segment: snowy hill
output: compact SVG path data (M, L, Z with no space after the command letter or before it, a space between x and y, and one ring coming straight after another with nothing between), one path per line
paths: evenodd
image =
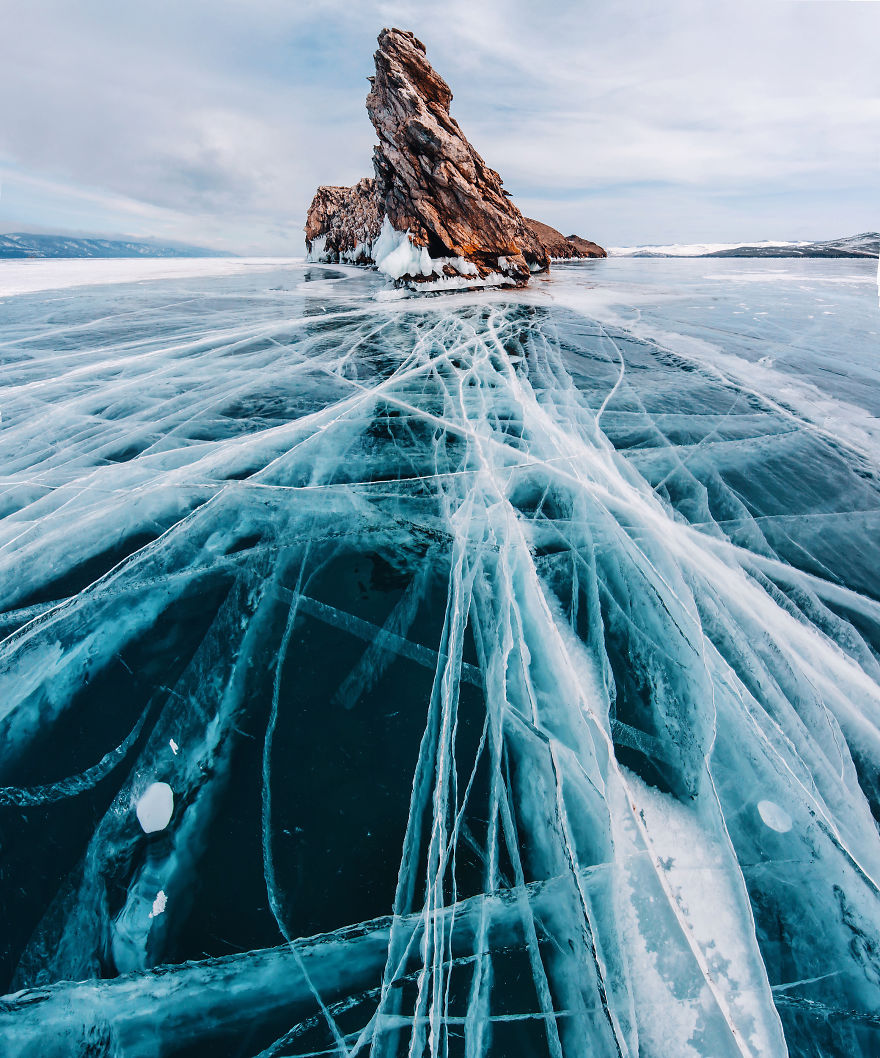
M0 259L43 258L101 258L218 257L235 256L225 252L180 244L164 245L158 243L94 238L84 238L26 233L0 234Z
M805 242L771 241L741 244L681 244L609 248L610 256L655 257L791 257L848 258L877 257L880 252L880 233L870 232L827 241Z

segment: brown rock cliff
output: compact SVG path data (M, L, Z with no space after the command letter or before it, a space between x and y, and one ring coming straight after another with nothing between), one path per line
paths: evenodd
M394 230L408 231L414 244L427 247L430 257L460 257L475 264L481 277L495 271L524 284L533 268L543 270L550 266L547 254L503 189L501 179L472 147L449 112L452 94L447 84L427 62L424 45L409 32L385 28L378 38L379 47L375 54L376 72L367 101L367 109L380 140L373 157L379 200Z
M309 211L305 228L306 241L309 254L314 260L341 261L356 264L373 264L372 246L381 229L382 219L379 212L375 181L370 178L364 178L352 187L321 186L317 191Z
M563 236L560 232L548 225L530 218L524 218L526 224L543 245L551 259L601 258L607 256L606 251L595 243L575 235Z
M600 246L574 236L567 238L547 225L525 219L504 190L499 174L485 164L450 114L451 90L428 62L424 46L411 32L386 28L380 34L366 107L379 139L373 158L375 179L363 179L351 188L325 186L318 189L309 211L305 231L311 259L375 264L399 282L411 285L427 283L466 286L527 283L532 272L549 270L550 257L606 256Z

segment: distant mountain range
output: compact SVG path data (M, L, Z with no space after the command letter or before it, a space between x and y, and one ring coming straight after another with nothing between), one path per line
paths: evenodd
M179 244L162 245L158 243L94 238L83 238L25 233L0 234L0 259L45 258L105 258L230 257L235 255L220 251Z
M681 244L658 246L616 247L609 250L610 256L653 257L752 257L775 258L877 258L880 253L880 233L870 232L837 239L819 242L766 242L747 244Z

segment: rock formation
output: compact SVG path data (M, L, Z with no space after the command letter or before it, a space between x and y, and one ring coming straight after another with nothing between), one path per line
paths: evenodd
M608 256L607 251L602 247L590 240L585 239L577 235L573 234L565 237L566 241L578 252L571 256L586 258L602 258Z
M599 246L573 236L569 239L540 222L527 221L511 201L498 174L486 165L449 113L452 91L427 61L424 45L411 33L395 29L383 29L375 56L376 68L366 106L379 138L373 157L375 179L362 179L353 188L319 187L309 211L305 230L310 259L373 264L398 282L427 289L525 284L533 272L548 270L551 257L606 256Z
M529 218L524 218L526 224L543 245L550 258L558 259L597 258L608 256L606 251L596 243L584 239L576 235L564 236L555 229L539 221Z
M550 264L546 253L502 188L500 176L488 166L470 144L449 112L452 94L445 81L436 74L426 59L424 46L410 33L392 29L381 32L375 57L376 72L366 106L380 141L373 153L378 197L394 231L407 231L414 245L427 248L430 258L458 257L474 264L481 278L493 273L509 276L519 283L527 282L531 269L544 270Z
M308 214L305 230L308 251L312 259L359 264L374 264L372 253L373 242L378 238L382 224L376 193L375 180L365 177L352 187L321 186L317 191Z

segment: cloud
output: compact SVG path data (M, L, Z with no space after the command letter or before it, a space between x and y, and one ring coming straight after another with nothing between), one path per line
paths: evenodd
M363 106L375 35L387 23L411 28L427 43L429 56L455 92L453 114L520 203L548 203L547 220L614 243L775 236L797 231L820 237L877 225L869 189L879 184L877 134L880 105L880 5L782 2L559 3L539 9L534 3L448 0L442 5L400 2L287 2L283 0L160 0L135 6L96 0L32 0L8 5L4 28L11 46L0 69L0 89L6 104L0 138L0 160L7 168L0 223L6 229L56 222L207 243L250 252L300 252L303 215L318 183L348 183L369 172L373 134ZM756 226L748 225L751 200Z

